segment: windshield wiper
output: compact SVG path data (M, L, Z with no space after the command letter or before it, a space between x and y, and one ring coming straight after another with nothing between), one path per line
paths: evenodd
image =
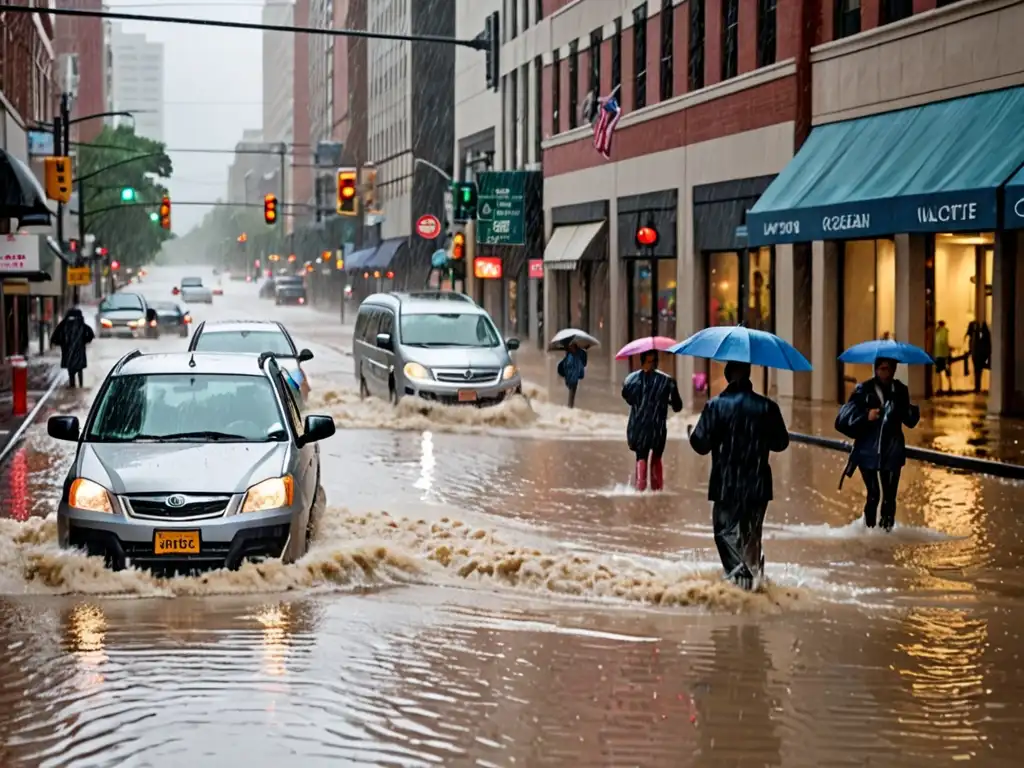
M144 434L136 435L134 439L139 440L169 441L194 439L216 441L250 441L247 436L216 431L194 431L188 432L175 433L160 435L148 435Z

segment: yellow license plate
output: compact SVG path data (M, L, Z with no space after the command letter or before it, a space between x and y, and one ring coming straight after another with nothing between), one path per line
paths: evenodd
M156 531L154 537L154 555L192 555L200 553L200 537L198 531Z
M459 402L473 402L477 400L477 392L474 390L460 390L458 393L458 398Z

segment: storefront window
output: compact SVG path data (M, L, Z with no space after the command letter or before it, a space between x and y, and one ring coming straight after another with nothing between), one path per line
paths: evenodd
M720 252L709 254L708 271L708 327L731 325L737 325L740 321L739 313L740 303L740 258L738 252ZM726 385L724 377L724 365L713 361L709 367L709 381L711 388L711 394L721 392Z
M846 241L843 253L843 324L842 343L843 349L867 340L894 337L895 325L895 242L890 240ZM872 366L843 364L844 396L849 396L858 382L869 379L873 374Z
M764 247L759 249L749 251L748 266L748 289L747 310L745 322L748 327L760 330L773 331L772 305L771 298L772 255L771 247Z
M633 305L633 319L635 324L631 334L632 338L639 338L654 335L652 303L653 284L652 263L648 260L638 260L633 263L632 295Z
M656 335L676 338L677 265L677 259L663 259L658 262L657 268L658 284L657 309L658 313L658 326Z
M949 365L950 376L935 374L932 391L973 392L977 387L983 391L988 391L990 359L979 358L977 367L972 353L972 338L981 338L991 347L992 299L991 285L994 254L994 236L990 233L978 234L940 234L935 236L934 271L934 323L944 322L947 328L951 359ZM981 375L975 382L976 366ZM976 279L981 273L983 280Z

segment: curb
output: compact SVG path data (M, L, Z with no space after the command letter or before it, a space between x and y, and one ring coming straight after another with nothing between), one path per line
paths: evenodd
M10 434L0 449L0 464L1 466L23 436L25 432L34 422L40 411L56 390L65 379L63 375L55 375L47 390L38 400L14 432ZM62 374L64 369L58 369Z

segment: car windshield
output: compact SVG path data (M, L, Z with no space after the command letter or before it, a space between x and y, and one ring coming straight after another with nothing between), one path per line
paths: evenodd
M181 314L178 305L171 303L162 302L151 305L161 314L169 314L174 315Z
M203 284L201 278L195 277L187 277L182 279L181 283L181 287L202 287Z
M302 278L298 277L279 277L275 279L277 285L292 286L298 286L302 285Z
M119 310L133 309L142 311L143 307L142 299L138 295L130 294L115 293L102 301L99 307L100 311Z
M489 318L480 314L439 313L437 314L403 314L401 320L401 343L410 346L426 346L495 347L500 344L499 336Z
M218 331L206 330L199 335L194 347L195 351L222 353L242 353L257 354L269 352L282 356L294 356L296 352L284 334L278 331L251 330Z
M114 377L105 391L86 439L93 442L130 442L134 441L255 442L281 441L287 439L284 422L270 382L262 376L223 374L182 374L125 375Z

